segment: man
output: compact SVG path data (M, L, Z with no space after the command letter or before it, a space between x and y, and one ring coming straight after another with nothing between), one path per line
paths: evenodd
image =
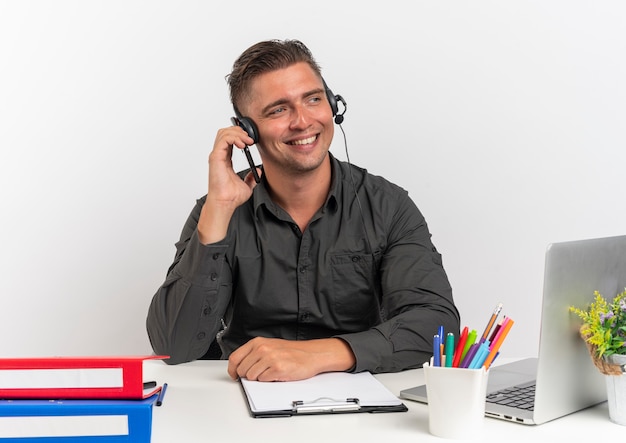
M328 371L352 371L391 372L419 366L432 355L432 338L440 325L458 336L459 315L453 301L451 288L423 217L404 190L351 164L337 160L328 152L334 133L332 100L339 98L330 93L309 50L300 41L270 41L255 44L241 55L228 78L232 103L240 119L253 125L247 132L238 125L219 130L209 157L208 193L194 207L182 232L175 257L165 281L152 300L147 319L148 333L155 353L170 355L170 365L204 357L216 334L231 377L265 381L283 381L304 379ZM259 185L250 172L242 179L233 169L231 159L234 148L241 149L256 142L263 163Z

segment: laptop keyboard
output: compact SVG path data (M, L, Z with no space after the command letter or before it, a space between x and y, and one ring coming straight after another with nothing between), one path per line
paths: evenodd
M486 398L487 402L519 408L531 411L534 409L535 387L535 383L531 381L531 383L501 390L488 394Z

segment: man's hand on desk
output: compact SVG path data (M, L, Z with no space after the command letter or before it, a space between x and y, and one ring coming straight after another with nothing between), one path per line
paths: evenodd
M335 338L301 341L295 341L280 339L257 337L244 344L230 355L228 366L228 373L232 379L245 378L249 380L268 381L290 381L306 379L323 372L340 371L347 371L355 365L355 358L348 344L341 339Z

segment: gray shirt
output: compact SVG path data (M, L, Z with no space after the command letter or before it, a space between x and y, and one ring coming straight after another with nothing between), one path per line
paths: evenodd
M439 254L433 245L426 221L406 191L382 178L331 157L332 185L325 203L317 212L303 233L286 212L271 200L264 180L256 186L250 199L236 210L230 222L226 238L218 243L203 245L198 241L197 224L206 195L197 201L176 244L176 254L165 281L154 296L147 316L147 330L155 353L169 355L168 363L173 364L202 358L224 322L228 326L219 338L224 357L249 340L258 336L298 340L339 337L348 343L357 359L353 371L389 372L418 367L432 355L432 338L440 325L459 336L459 314L453 302L452 291Z

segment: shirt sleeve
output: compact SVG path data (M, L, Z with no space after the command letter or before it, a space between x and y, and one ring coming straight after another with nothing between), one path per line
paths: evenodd
M170 356L165 361L169 364L176 364L200 358L205 354L220 328L222 318L230 299L230 269L225 260L226 244L219 243L204 245L198 240L197 225L203 201L199 200L189 216L181 234L180 240L176 244L176 253L174 262L170 267L165 281L154 295L149 308L146 323L148 335L153 349L157 354Z
M431 357L433 336L441 324L446 332L453 332L457 337L459 332L460 316L454 304L451 287L443 266L441 256L433 244L426 221L408 194L403 194L400 198L386 230L387 243L383 250L379 268L383 322L366 331L338 336L349 344L356 356L356 364L352 371L393 372L419 367Z

